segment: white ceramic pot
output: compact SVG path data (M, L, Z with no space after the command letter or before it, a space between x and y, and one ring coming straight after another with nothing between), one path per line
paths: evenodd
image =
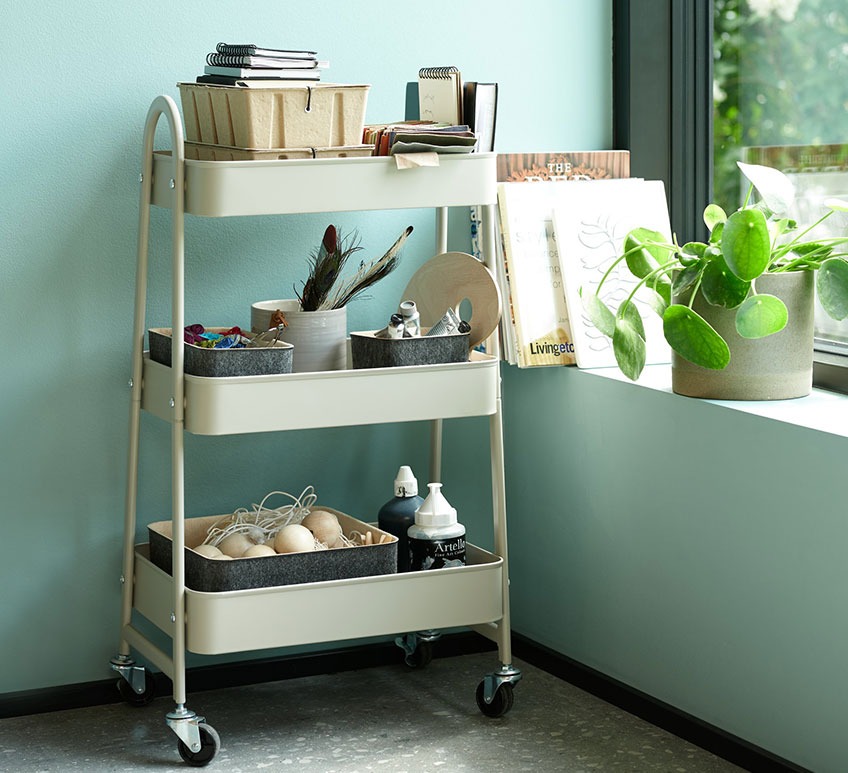
M279 339L294 345L292 365L293 372L305 372L346 369L347 365L347 327L346 308L321 311L302 311L298 300L271 300L254 303L251 308L251 331L262 332L269 329L271 316L276 309L282 311L288 323Z

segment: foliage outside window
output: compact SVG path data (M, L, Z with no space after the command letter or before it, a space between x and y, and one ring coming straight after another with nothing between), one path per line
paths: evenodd
M714 0L714 55L713 68L714 142L713 199L729 211L736 208L745 192L740 189L736 160L775 166L790 174L801 192L799 210L792 213L799 222L813 223L824 210L822 202L829 196L848 198L848 3L844 0ZM848 345L848 324L834 322L817 309L817 341ZM843 235L848 227L848 221L842 216L818 236Z

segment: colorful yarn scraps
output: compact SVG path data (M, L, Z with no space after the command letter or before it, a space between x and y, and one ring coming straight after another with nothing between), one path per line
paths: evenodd
M238 326L219 332L207 331L201 324L191 324L184 327L184 342L205 348L216 348L220 349L245 347L250 340Z

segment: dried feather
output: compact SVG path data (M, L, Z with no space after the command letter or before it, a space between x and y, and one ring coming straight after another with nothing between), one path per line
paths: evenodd
M366 289L392 272L399 262L399 253L407 238L413 230L413 226L408 226L384 255L368 264L362 262L357 273L326 298L318 308L323 309L337 309L343 307Z
M340 233L336 227L331 224L326 229L319 248L312 254L310 273L303 285L302 293L296 293L303 311L313 311L324 307L327 298L351 254L361 250L356 232L344 238L340 238Z

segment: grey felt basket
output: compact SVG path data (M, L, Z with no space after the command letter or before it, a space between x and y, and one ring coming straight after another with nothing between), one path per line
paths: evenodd
M227 516L220 515L185 519L185 586L197 591L218 592L298 584L395 573L397 569L397 537L336 510L321 506L336 515L347 537L354 531L364 534L370 531L377 542L383 534L389 539L384 543L278 555L227 560L210 559L190 549L202 543L210 527ZM148 529L151 562L170 575L172 566L172 520L150 523Z
M469 333L458 333L440 336L427 336L393 339L376 337L376 331L362 331L350 333L352 367L357 369L423 365L463 362L469 360Z
M226 377L291 373L292 367L293 345L278 340L273 346L230 349L205 348L184 342L184 372L192 375L210 377ZM171 328L150 328L148 332L150 356L152 360L168 366L171 364ZM221 332L227 328L206 328L213 332ZM249 337L253 333L244 333Z

